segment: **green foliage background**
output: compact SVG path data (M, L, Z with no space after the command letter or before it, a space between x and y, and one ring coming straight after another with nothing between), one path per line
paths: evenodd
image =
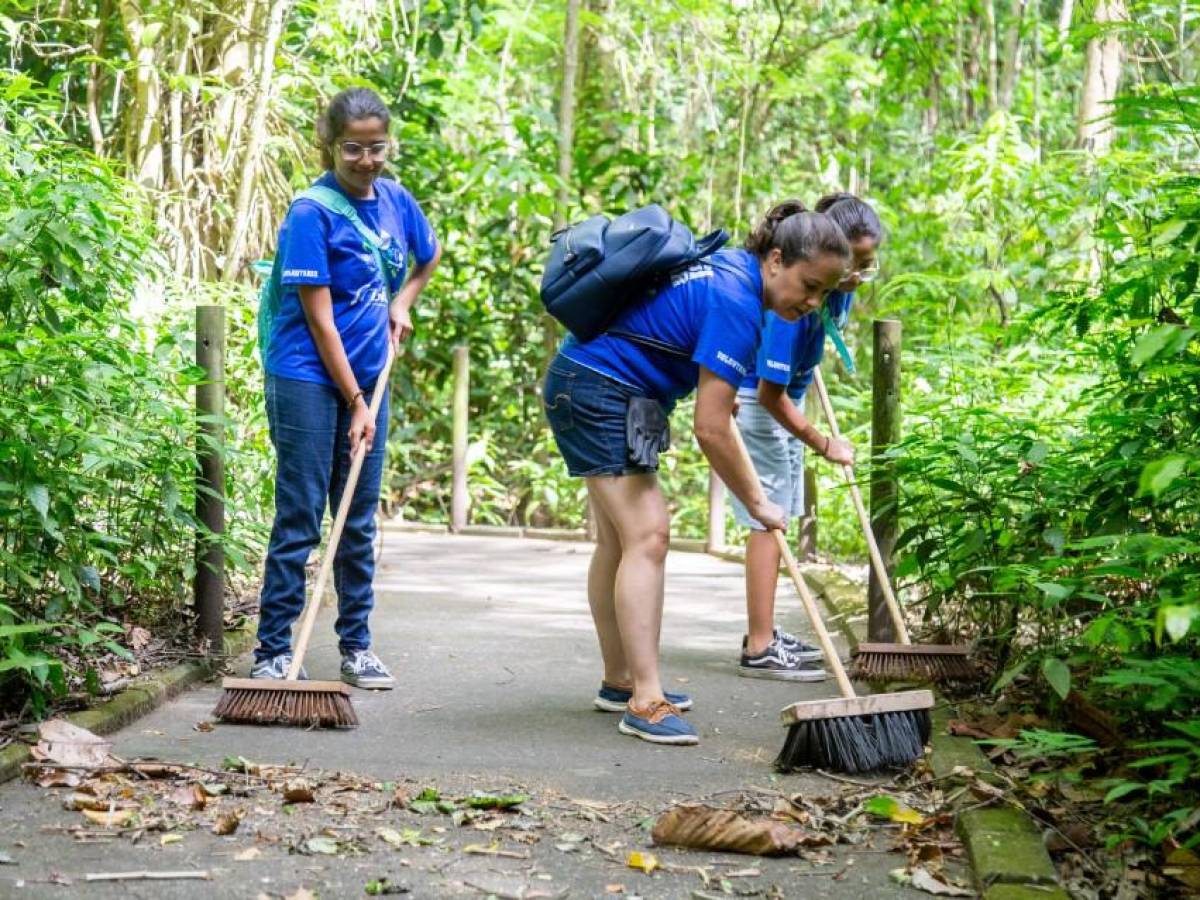
M871 198L888 226L881 283L861 293L850 333L860 373L869 372L871 318L901 319L905 441L891 452L902 486L899 578L924 634L975 639L1000 688L1022 688L1068 725L1071 691L1116 714L1141 756L1110 774L1110 797L1156 813L1129 817L1127 831L1146 842L1196 842L1200 587L1200 394L1197 164L1200 146L1195 3L1130 2L1128 21L1111 27L1127 51L1110 153L1077 147L1079 89L1087 42L1104 36L1086 3L1062 29L1057 3L1003 5L996 32L1014 37L1021 68L1006 99L988 85L983 2L785 3L756 0L584 4L577 124L569 183L556 174L563 5L542 0L348 4L310 0L286 5L246 253L267 256L288 197L317 174L312 121L325 98L351 83L375 86L392 104L400 153L392 168L428 211L447 254L417 313L417 335L398 369L389 442L388 501L408 518L445 520L449 507L450 357L458 343L471 347L471 511L474 522L579 526L582 486L566 478L540 414L537 387L554 335L547 335L535 292L561 186L572 218L658 200L698 230L721 224L739 237L774 200L851 188ZM260 34L270 5L142 4L149 35L81 0L62 17L33 0L6 0L0 7L0 115L0 683L14 708L39 712L71 686L93 685L103 654L120 653L129 626L165 622L187 606L192 544L192 306L217 301L229 311L231 559L253 574L271 511L271 467L252 337L254 287L247 278L218 279L236 207L239 138L220 128L230 105L251 103L254 79L226 64L238 42L202 43L243 12ZM128 86L151 70L191 127L179 139L193 168L148 180ZM701 536L707 519L707 469L687 433L688 407L676 414L677 449L662 472L677 535ZM863 555L855 521L837 473L821 467L821 550L841 559ZM844 429L867 455L870 391L865 375L830 378Z

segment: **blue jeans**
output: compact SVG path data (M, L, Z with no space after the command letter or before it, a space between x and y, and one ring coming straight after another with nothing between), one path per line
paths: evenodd
M256 658L262 660L291 650L291 628L305 605L305 566L312 550L320 544L322 519L327 504L332 518L340 502L350 466L349 431L351 416L338 390L331 386L266 375L266 402L271 438L276 450L275 512L260 597L260 617ZM370 648L368 617L373 607L375 513L378 506L385 455L389 401L386 393L377 416L375 441L363 464L334 561L333 573L339 612L335 625L341 652ZM369 404L373 389L364 397Z

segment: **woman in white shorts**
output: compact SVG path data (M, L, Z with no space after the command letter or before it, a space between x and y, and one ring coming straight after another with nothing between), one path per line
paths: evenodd
M804 502L803 479L805 446L836 465L854 463L854 450L849 442L821 433L802 413L804 395L823 356L827 319L844 328L857 287L877 276L876 254L882 239L882 226L870 205L848 193L825 196L815 207L837 223L850 243L853 256L850 271L825 300L826 317L816 311L793 323L768 313L754 367L739 386L737 422L767 497L781 508L787 518L803 516ZM821 651L780 628L775 622L775 595L781 556L774 539L735 498L731 498L735 521L751 529L746 552L746 588L748 632L743 638L738 672L741 676L797 681L824 680Z

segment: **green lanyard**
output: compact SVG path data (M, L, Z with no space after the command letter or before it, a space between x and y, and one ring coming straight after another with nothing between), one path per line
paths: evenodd
M856 370L852 357L835 322L826 307L822 305L821 316L826 335L830 337L841 360L849 373L854 374Z

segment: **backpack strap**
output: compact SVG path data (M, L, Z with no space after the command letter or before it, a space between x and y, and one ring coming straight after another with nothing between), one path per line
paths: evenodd
M827 305L823 304L821 308L821 317L825 332L831 339L841 360L850 374L854 374L856 369L851 355L837 325L829 311Z
M365 249L372 253L378 268L385 280L385 289L390 294L389 278L393 271L382 251L383 243L382 237L364 223L352 204L342 193L324 185L315 184L297 195L296 199L310 199L329 211L347 218L363 240Z

